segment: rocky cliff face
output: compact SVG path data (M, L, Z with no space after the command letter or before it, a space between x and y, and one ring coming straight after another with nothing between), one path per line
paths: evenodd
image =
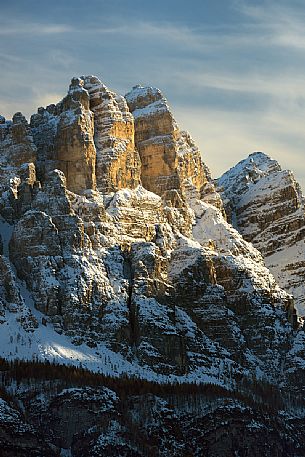
M304 390L305 365L300 359L303 349L302 329L298 330L293 300L277 283L264 264L262 254L225 220L222 203L200 154L189 135L180 131L163 96L157 89L136 87L124 99L110 91L94 76L72 79L67 97L32 116L30 128L19 113L11 122L0 121L0 152L4 170L10 170L10 179L1 174L0 230L2 241L0 296L0 355L6 358L30 358L55 361L82 366L116 376L124 374L157 381L209 382L233 388L242 379L264 379L293 391L297 388L292 378L298 374L298 389ZM287 214L297 202L289 187L286 194L292 197L286 205ZM258 245L264 254L269 253L267 245ZM93 442L99 437L98 430L89 439Z
M41 108L36 115L32 116L31 121L31 126L33 130L33 136L38 149L37 158L39 174L40 179L44 179L48 172L57 167L65 173L68 188L72 191L79 193L86 189L95 189L96 185L95 165L96 157L96 153L93 138L94 132L93 115L89 108L89 93L84 89L82 80L78 78L73 78L71 83L68 94L59 104L50 106L45 109Z
M4 117L0 116L0 189L1 193L0 202L1 212L7 220L12 221L16 216L17 206L23 205L27 206L31 198L31 194L36 183L36 171L35 166L37 155L37 148L34 143L30 128L27 121L21 113L16 113L13 117L12 121L6 121Z
M202 161L200 152L188 132L180 130L173 116L166 99L158 88L150 87L144 87L137 85L125 96L130 110L135 120L135 137L136 145L140 155L142 164L141 177L145 188L159 195L168 190L177 189L184 195L195 192L199 197L208 198L217 206L221 208L221 201L215 190L208 168Z
M110 91L98 78L92 76L82 77L84 82L84 86L88 91L90 99L90 108L94 114L95 138L95 142L97 151L96 158L97 160L96 173L97 184L98 190L104 193L116 191L122 188L136 188L140 183L140 169L141 165L138 152L135 148L134 131L134 117L130 114L125 98Z
M231 169L220 178L218 182L223 192L224 200L228 216L246 240L250 241L263 254L266 264L282 287L294 296L296 306L300 315L305 315L304 283L305 273L305 214L304 199L299 185L296 181L291 171L282 170L278 163L262 153L254 153Z

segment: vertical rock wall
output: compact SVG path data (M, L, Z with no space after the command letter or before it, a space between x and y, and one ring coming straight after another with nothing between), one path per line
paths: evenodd
M89 107L89 95L83 86L83 81L77 78L73 78L67 95L60 103L55 106L50 106L45 110L40 108L37 114L32 117L31 122L34 138L38 148L38 157L40 176L43 179L48 172L55 168L58 168L65 173L68 189L79 194L86 189L92 189L96 188L95 170L96 152L93 138L94 132L93 115Z
M183 192L192 188L199 192L203 189L204 185L208 183L209 177L202 162L199 150L188 133L180 130L162 93L157 88L149 87L135 86L125 97L135 120L135 135L136 145L140 153L142 164L142 172L141 176L144 187L153 192L162 195L166 190L177 189Z
M87 76L83 78L84 86L88 91L90 95L90 108L94 114L95 118L95 140L97 157L96 166L96 173L97 187L101 192L106 193L116 191L122 188L134 188L140 184L140 169L141 165L138 153L135 149L134 138L134 122L133 117L130 113L126 102L123 97L112 92L94 76Z

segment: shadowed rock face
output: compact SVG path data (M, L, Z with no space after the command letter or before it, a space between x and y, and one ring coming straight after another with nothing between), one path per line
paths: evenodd
M254 153L223 175L218 181L228 216L245 239L252 242L254 246L262 252L267 265L281 286L294 296L296 306L300 315L305 315L305 290L304 286L305 272L305 212L304 199L300 187L291 171L282 170L278 163L262 153Z
M179 395L174 392L170 395L161 396L150 394L120 394L106 387L76 387L62 388L65 382L56 380L54 385L46 390L47 382L35 385L36 391L25 383L22 390L14 394L27 415L25 420L14 405L10 405L0 398L0 442L2 454L6 457L31 456L59 457L61 448L73 457L108 456L164 457L175 456L179 457L207 455L213 457L234 457L238 451L239 455L292 457L303 456L305 447L304 434L304 424L300 418L278 413L275 408L270 416L264 407L231 398L195 394Z
M13 121L5 121L4 117L1 117L0 126L0 207L7 220L13 220L21 207L28 208L28 204L31 198L32 191L36 183L36 170L35 165L37 158L37 149L34 143L30 127L22 114L19 112L13 116Z
M1 455L4 457L35 456L42 455L45 457L58 457L59 454L50 446L45 442L45 438L41 436L41 433L31 425L25 421L21 412L13 405L1 398L0 399L0 443Z

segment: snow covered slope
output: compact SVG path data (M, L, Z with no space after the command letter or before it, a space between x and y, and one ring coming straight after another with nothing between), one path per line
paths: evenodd
M299 185L296 181L291 171L282 170L279 164L263 153L258 152L251 155L224 174L218 181L228 215L237 230L263 254L266 264L282 287L294 296L295 302L299 315L305 315L305 218L304 199Z

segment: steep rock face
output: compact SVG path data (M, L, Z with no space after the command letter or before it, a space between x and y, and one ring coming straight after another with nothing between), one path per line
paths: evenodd
M36 172L35 165L37 154L37 149L34 143L30 128L26 120L22 114L18 111L13 117L12 121L6 121L2 116L0 119L0 190L1 194L0 201L0 212L9 220L13 219L18 211L17 204L18 192L22 197L22 203L19 198L19 207L23 204L27 204L36 181Z
M56 395L53 393L32 398L25 394L19 396L28 412L27 418L36 428L40 428L43 435L47 437L56 447L67 449L71 447L74 436L83 432L97 425L103 426L116 417L119 399L115 392L105 387L94 389L90 387L84 388L75 388L63 389Z
M282 287L294 296L297 309L302 316L305 312L304 290L305 268L305 214L304 199L299 185L290 171L282 170L278 163L262 153L254 153L227 172L218 181L222 193L228 216L244 238L253 243L255 247L261 251L265 259L266 264Z
M188 133L180 130L172 114L165 98L158 88L135 86L129 93L125 95L129 108L135 120L135 141L141 158L142 166L141 178L144 187L153 192L160 195L169 190L176 189L185 194L191 191L196 192L200 195L213 194L214 200L221 206L220 198L215 194L209 171L202 162L199 150Z
M14 450L6 455L64 455L59 448L70 449L72 457L104 455L170 456L203 455L219 456L258 455L300 456L304 454L303 411L301 406L297 416L290 415L291 397L305 391L304 330L298 328L292 297L280 288L264 263L263 256L248 240L259 248L267 260L281 253L280 248L298 249L303 239L303 199L291 173L281 171L277 163L258 153L219 181L225 187L227 212L235 228L224 217L222 204L207 169L190 137L179 130L162 94L157 89L137 87L127 97L131 115L123 98L111 93L96 77L73 78L68 95L58 104L40 110L31 119L32 135L26 122L19 113L10 124L0 117L1 198L0 215L0 355L6 358L51 361L78 366L80 370L70 369L77 386L68 386L69 379L57 379L59 366L26 364L25 379L29 379L27 366L40 372L41 385L19 385L19 374L10 385L7 371L0 378L16 399L26 418L12 405L0 403L0 423L2 406L5 414L0 434L0 444ZM288 400L285 411L265 410L264 399L257 404L255 386L263 380L282 387ZM193 397L188 384L180 397L163 394L164 383L213 383L226 396L217 399ZM116 378L135 377L136 392L142 392L143 379L152 381L152 391L159 385L162 396L129 394L133 381L129 379L118 394L101 383L91 372L100 372ZM136 141L143 163L141 179L140 162L134 144L134 115ZM22 427L26 432L28 454L24 450L24 436L19 440ZM81 375L86 375L89 384L83 387ZM253 389L245 399L245 390L251 383ZM41 444L38 433L52 446ZM18 362L14 367L22 373Z
M161 457L177 456L178 457L207 455L213 457L232 457L238 453L246 456L248 452L255 457L266 456L273 457L275 454L282 457L287 456L302 455L304 447L302 436L297 431L297 427L290 423L288 428L284 421L280 419L271 419L238 402L226 401L224 405L213 403L200 411L200 408L181 412L178 408L174 408L162 398L150 395L130 397L126 415L122 420L110 420L107 425L94 427L86 432L76 436L72 448L73 455L80 457L84 455L93 456L106 454L112 456L124 456L146 457L150 456Z
M97 187L100 192L107 193L116 191L122 188L135 188L140 182L140 169L141 165L138 153L135 149L134 138L134 120L123 97L110 91L99 79L93 76L82 77L84 82L84 87L88 90L90 98L90 108L94 114L95 136L95 141L97 154L96 173Z
M95 257L88 260L91 250L91 244L88 236L85 232L84 223L82 219L76 215L72 208L65 185L65 179L63 173L58 170L50 173L43 187L36 195L32 203L32 209L23 216L15 226L10 243L10 256L15 265L20 278L25 279L28 287L32 290L36 308L47 316L60 334L64 328L69 335L77 338L74 343L81 342L83 333L103 335L103 326L100 320L103 314L108 313L103 309L107 302L111 302L111 289L105 270L103 256L112 255L105 250L101 253L91 254ZM98 222L104 217L100 210L96 215ZM91 215L93 225L94 215L93 211ZM48 207L48 213L43 212ZM87 333L89 325L91 330Z
M134 120L123 97L110 91L99 79L93 76L83 76L79 78L73 78L67 96L56 105L51 105L46 108L39 108L37 113L31 117L31 124L34 140L38 150L37 162L39 179L43 181L50 171L57 167L65 173L68 189L79 194L85 190L98 188L103 193L113 192L125 187L134 188L140 183L140 159L134 143Z
M13 322L3 339L2 354L7 357L18 356L12 347L18 339L23 338L19 356L61 360L108 372L135 374L145 378L163 380L170 374L176 379L210 381L224 384L234 382L240 376L262 376L274 382L286 382L285 367L287 355L293 346L295 316L292 300L279 287L264 265L261 254L227 223L223 216L219 198L199 153L188 137L180 132L160 92L152 89L138 88L126 97L135 117L137 142L141 152L141 134L154 149L160 136L171 144L164 155L157 153L157 176L152 167L142 173L149 188L149 172L156 186L154 193L138 184L138 161L134 148L132 118L123 99L114 95L93 76L73 80L68 96L56 106L52 106L32 117L32 129L38 152L37 168L41 183L34 186L26 205L22 204L24 192L17 193L15 200L20 209L9 222L14 222L7 233L3 229L3 251L6 263L11 262L11 282L19 293L21 302L36 319L39 327L29 333L20 323L22 309L18 308L13 318L7 309L4 322ZM77 189L73 192L73 179L53 167L66 163L73 168L77 162L63 160L62 145L67 144L83 158L83 176L76 179ZM100 175L98 162L96 168L98 188L86 189L88 172L91 176L93 162L86 168L84 160L93 154L93 110L95 114L95 139L97 155L108 160ZM117 168L126 160L132 167L119 176ZM164 179L167 184L163 187L159 184Z
M41 179L43 179L47 173L57 167L64 172L67 180L67 185L70 190L79 193L86 189L94 189L96 184L95 169L96 153L93 139L94 133L93 115L89 108L89 95L83 86L83 81L77 78L73 78L69 90L68 94L59 104L50 106L45 109L40 108L37 114L32 116L31 123L34 139L38 149L38 155L37 160Z
M64 175L55 170L35 194L31 208L15 225L10 244L10 256L20 278L24 279L33 297L36 309L43 313L45 324L54 326L57 333L71 337L82 358L85 343L99 354L101 364L107 348L118 353L130 362L138 364L153 373L192 377L194 372L198 378L225 379L238 373L255 372L259 369L264 376L274 380L284 377L282 369L290 342L291 328L286 318L291 305L289 298L278 287L269 272L264 268L260 254L237 233L223 218L220 210L200 200L192 200L192 208L184 206L178 198L164 199L140 187L133 190L124 189L106 198L93 191L81 197L66 190ZM47 356L57 351L47 340L40 350Z
M22 173L27 165L35 163L37 151L31 134L31 130L24 116L19 112L14 115L12 121L6 121L3 117L0 121L0 135L1 177L1 186L2 192L10 184L10 180L12 180Z

